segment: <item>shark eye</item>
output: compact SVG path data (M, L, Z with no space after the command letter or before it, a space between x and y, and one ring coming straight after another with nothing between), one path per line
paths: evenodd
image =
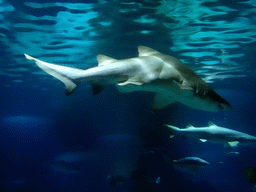
M218 109L222 111L224 110L224 107L220 104L218 104Z

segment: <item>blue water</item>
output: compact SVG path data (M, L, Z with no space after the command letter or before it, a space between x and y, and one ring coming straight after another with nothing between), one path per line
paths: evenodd
M57 1L49 0L0 0L0 76L1 80L0 117L0 192L40 192L53 191L57 192L82 191L140 191L145 192L184 191L243 192L252 190L253 184L248 183L245 173L245 166L255 167L256 148L252 147L225 148L222 144L202 143L190 138L176 137L170 139L168 132L162 125L167 123L179 127L184 127L188 124L198 127L207 126L208 120L220 126L241 131L256 136L255 121L255 101L256 69L255 65L256 45L256 1L192 0L139 0L135 1L125 0ZM89 68L97 65L96 54L104 54L120 60L137 56L138 45L144 45L180 59L201 76L212 88L232 105L232 111L214 113L195 110L176 103L154 114L149 111L154 94L137 92L124 94L117 91L114 86L107 87L99 95L93 95L89 84L83 84L70 96L64 95L64 85L42 71L33 63L25 59L23 54L26 53L45 61L77 68ZM199 157L209 162L212 166L198 170L198 174L191 174L177 170L167 163L170 159L179 159L188 156Z

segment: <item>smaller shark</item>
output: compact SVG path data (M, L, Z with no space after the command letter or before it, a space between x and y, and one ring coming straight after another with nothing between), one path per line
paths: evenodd
M186 157L181 159L175 160L173 160L169 163L173 165L173 167L181 171L191 173L197 173L199 168L205 168L210 166L210 163L198 157Z
M251 145L256 144L256 137L250 135L245 133L230 129L222 127L216 125L211 122L210 121L208 127L199 127L197 128L189 124L186 128L182 129L179 128L171 125L165 125L171 130L171 134L170 138L175 137L173 136L177 134L185 136L192 137L196 138L203 142L210 141L208 142L219 143L223 143L223 144L228 146L235 147L239 145Z
M179 102L189 107L201 110L215 112L227 110L231 110L231 105L224 99L220 96L195 73L186 65L175 57L165 55L151 48L143 46L138 46L138 57L120 60L117 60L104 55L97 55L98 66L85 70L62 66L57 65L45 62L25 54L26 58L33 61L45 72L63 82L65 85L66 96L72 94L75 90L82 82L86 82L92 84L93 93L96 94L100 93L106 85L113 84L117 86L118 90L122 92L143 91L156 93L154 101L151 110L156 111L161 109L175 102Z

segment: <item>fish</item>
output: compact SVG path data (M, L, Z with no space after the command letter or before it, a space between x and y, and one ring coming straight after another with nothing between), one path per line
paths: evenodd
M176 160L173 160L170 162L175 168L184 172L193 173L197 173L199 168L205 168L210 166L210 163L198 157L187 157Z
M174 164L175 164L183 166L194 166L204 168L202 167L207 167L211 164L210 163L198 157L184 157L186 158L182 158L177 160L173 160Z
M32 60L45 72L61 81L65 84L65 91L66 95L72 94L81 83L86 82L92 85L93 94L99 94L107 85L114 84L120 92L126 93L136 91L154 92L155 94L154 100L151 109L153 111L157 111L168 106L174 102L178 102L195 109L214 112L228 110L232 109L231 105L223 98L219 95L190 68L177 58L163 54L151 48L144 46L138 46L138 57L119 60L103 55L97 55L98 66L90 68L85 70L48 63L35 58L27 54L24 54L28 60Z
M239 145L251 146L256 144L256 137L242 132L218 126L211 122L209 122L208 127L197 127L197 128L189 124L186 128L182 129L179 128L171 125L164 125L171 129L171 133L170 138L174 137L177 134L198 139L203 142L209 141L210 142L217 143L221 143L225 145L226 146L236 147Z
M161 178L159 177L157 177L156 182L156 184L159 184L161 180Z
M228 152L225 154L230 155L239 155L241 153L234 151L230 151L232 152Z

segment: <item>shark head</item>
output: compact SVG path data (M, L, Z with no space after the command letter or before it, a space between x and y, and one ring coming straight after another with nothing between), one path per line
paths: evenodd
M223 98L219 95L213 90L212 89L208 91L203 95L199 97L209 103L211 107L210 106L209 111L215 111L213 112L224 111L228 111L232 109L232 106Z
M197 86L190 86L190 87L186 85L180 85L179 84L181 97L177 98L177 101L182 103L192 108L205 111L214 112L224 111L228 111L232 109L231 105L223 98L214 91L211 87L201 80L200 85L199 87L197 82ZM176 90L178 90L177 85L175 89Z
M197 75L193 77L196 79L191 84L187 83L180 86L182 95L192 98L193 99L187 99L187 101L185 104L193 108L205 111L215 112L224 111L228 111L232 109L232 106L223 98L218 94L207 84L200 78Z

